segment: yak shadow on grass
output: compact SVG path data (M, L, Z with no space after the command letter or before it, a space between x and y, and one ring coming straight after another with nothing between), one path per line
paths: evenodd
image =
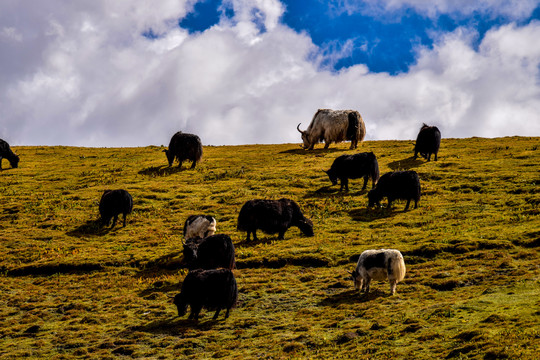
M108 226L101 226L101 220L97 220L89 220L85 223L72 230L67 232L66 234L73 237L88 236L103 236L111 232L112 229ZM115 226L118 227L118 224Z
M165 176L174 174L183 171L183 168L180 166L171 166L164 165L160 166L157 166L149 167L139 171L138 174L150 176ZM185 171L189 168L184 168Z
M362 208L354 209L349 212L351 219L355 221L370 222L380 219L392 217L397 213L389 209L385 208L369 208L365 207L367 208Z
M346 151L345 149L331 148L327 149L321 148L310 150L306 150L300 147L298 148L281 151L280 154L302 155L308 155L323 156L327 154Z
M407 170L417 167L424 163L424 161L417 159L412 158L414 157L410 157L405 159L394 161L388 164L388 167L394 171Z
M182 335L187 331L194 328L205 331L212 329L214 325L223 322L222 316L225 316L220 313L220 317L216 320L212 320L213 312L211 312L208 315L204 309L199 316L199 321L191 320L187 318L187 314L182 318L176 316L163 320L158 320L142 325L129 327L126 331L129 332L137 331L159 335ZM207 320L205 321L205 316Z
M334 185L327 185L323 186L316 190L307 192L304 196L304 198L312 198L335 197L342 197L346 195L355 196L361 196L367 194L368 190L362 190L356 191L352 190L346 191L340 191L340 185L332 186ZM352 187L349 185L350 189ZM367 204L367 199L366 202Z
M323 306L327 306L334 307L341 304L348 304L368 302L376 299L380 297L385 297L389 295L377 289L371 290L368 294L362 293L355 289L353 289L333 294L324 299L319 302L319 305Z

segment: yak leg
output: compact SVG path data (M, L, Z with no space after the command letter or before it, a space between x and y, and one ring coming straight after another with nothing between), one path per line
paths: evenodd
M404 210L405 211L407 211L409 207L411 199L408 199L406 205L406 206Z
M196 165L196 161L194 160L192 163L191 169L194 169Z
M348 186L348 178L341 178L340 181L341 179L341 184L340 191L343 191L343 188L345 188L345 191L349 191Z
M218 318L221 308L218 308L215 313L213 317L213 320L216 320Z
M229 316L230 308L227 308L226 311L225 318L226 320Z
M371 278L367 278L366 280L365 278L364 290L365 294L368 294L370 289L370 286Z
M116 214L115 216L114 214L113 222L111 226L111 228L115 228L114 227L116 224L118 218L118 214Z
M126 215L128 214L124 213L123 214L123 227L127 226L126 225Z
M437 153L435 153L434 156L434 161L437 161L438 159Z
M284 235L286 231L286 229L284 230L280 230L278 234L278 240L284 240Z
M415 200L415 204L414 209L417 209L418 205L418 200Z
M256 230L254 230L252 231L253 235L253 240L255 241L259 240L258 239L256 235Z
M416 160L418 156L418 152L416 149L413 157L413 160Z
M352 140L351 143L350 149L356 149L357 147L357 142L359 141L355 140Z
M362 191L364 191L367 187L368 180L368 176L366 176L368 175L364 176L364 184L362 188Z
M391 204L393 200L394 199L388 198L388 202L387 209L391 209Z
M396 288L397 282L395 279L393 280L388 281L390 282L390 289L391 295L394 295L396 291Z
M193 306L191 307L191 311L190 315L188 319L193 319L197 321L198 321L199 315L202 308L202 305L198 305L200 306Z
M329 148L330 142L325 142L324 148L325 150Z
M431 157L431 153L427 153L427 161L429 162Z

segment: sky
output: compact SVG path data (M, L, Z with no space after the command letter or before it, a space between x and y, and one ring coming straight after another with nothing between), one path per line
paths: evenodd
M162 0L158 1L58 0L1 0L0 5L0 137L13 145L64 145L102 147L166 145L177 130L199 135L204 145L301 143L296 125L305 130L318 108L359 110L367 127L366 140L415 139L422 123L438 126L444 138L522 136L540 136L540 0L281 0Z

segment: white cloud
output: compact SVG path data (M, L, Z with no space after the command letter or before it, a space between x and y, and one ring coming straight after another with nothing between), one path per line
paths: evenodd
M445 137L524 135L540 135L540 87L539 80L540 46L536 40L540 35L540 24L536 22L524 26L508 25L489 31L476 49L471 45L476 34L461 29L440 38L433 48L419 51L417 62L408 72L395 76L369 73L365 65L357 65L337 73L321 70L320 60L312 55L320 52L305 33L297 33L278 22L284 7L276 0L229 0L236 14L234 20L226 19L204 32L191 35L176 25L195 1L161 1L135 7L132 2L97 1L80 3L50 0L46 2L23 1L0 5L0 21L6 30L0 31L0 45L7 50L0 53L0 137L14 144L62 144L88 146L142 146L150 144L167 144L174 131L182 130L199 134L204 144L272 143L301 142L295 126L300 122L306 127L317 108L352 108L360 111L367 125L368 139L414 139L422 122L439 125ZM161 36L153 40L140 35L149 29Z

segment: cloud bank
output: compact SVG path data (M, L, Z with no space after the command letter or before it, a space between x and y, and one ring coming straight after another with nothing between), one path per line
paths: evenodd
M137 146L167 144L172 134L179 130L198 134L205 145L301 142L295 126L301 122L305 128L318 108L355 109L362 113L367 129L367 139L414 139L422 122L438 125L444 137L540 136L540 21L514 22L488 30L480 41L474 28L459 28L451 33L437 34L433 48L417 47L416 63L404 74L371 73L365 65L359 64L337 71L328 68L329 57L341 55L316 47L307 32L296 32L279 21L287 7L277 0L225 0L222 13L232 9L233 16L222 16L219 23L202 32L190 33L178 26L178 21L192 11L196 1L160 1L147 4L108 1L76 2L57 0L42 2L24 0L1 2L0 7L0 137L15 145ZM479 1L480 11L498 12L517 20L533 10L536 2L524 1L520 7L490 7L490 1ZM390 8L407 6L428 12L421 1L386 0L383 5ZM436 12L449 11L457 7L453 1L439 1ZM337 52L348 52L340 46Z

